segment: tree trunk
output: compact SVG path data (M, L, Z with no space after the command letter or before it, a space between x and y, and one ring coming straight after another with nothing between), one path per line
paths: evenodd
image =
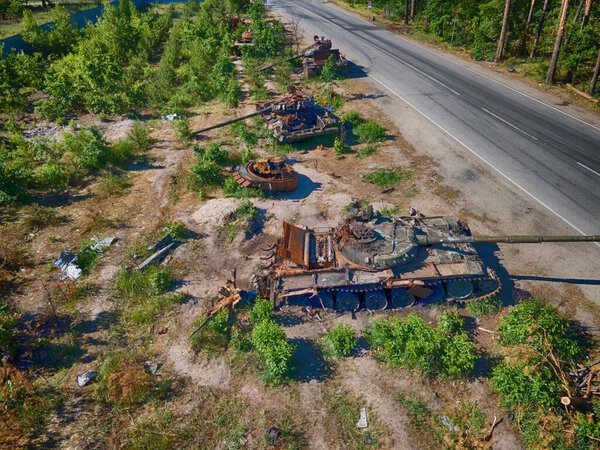
M586 0L586 6L584 15L582 21L582 29L588 24L590 15L591 14L592 0Z
M407 24L408 24L409 20L409 0L405 0L404 3L404 23Z
M573 19L573 24L574 26L577 22L579 18L585 0L580 0L580 2ZM569 42L570 38L571 31L565 38L564 45L567 46Z
M520 51L521 55L526 53L527 41L529 34L533 13L535 6L536 0L532 0L531 3L526 23L520 47Z
M539 21L530 55L530 58L533 58L535 55L535 51L537 47L543 28L548 9L549 4L549 0L545 0L542 9L542 13Z
M560 51L566 23L568 15L569 5L570 0L563 0L560 18L553 51L548 72L546 79L546 84L552 84L554 81L555 73Z
M598 79L600 71L600 45L599 48L598 55L597 59L593 76L590 85L588 92L588 94L593 96L596 89L596 86Z
M495 62L499 62L502 58L506 39L506 34L511 2L511 0L506 0L504 14L501 31L496 54L495 58Z
M410 15L411 22L412 21L414 21L415 17L415 0L411 0Z

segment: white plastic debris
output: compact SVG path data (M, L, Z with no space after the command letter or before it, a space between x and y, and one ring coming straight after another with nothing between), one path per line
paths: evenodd
M52 263L64 273L59 279L63 280L68 278L72 279L76 279L80 277L82 273L82 269L78 266L76 262L78 254L66 251L63 251L56 260ZM117 239L115 237L100 238L96 236L92 238L92 244L88 248L99 253L103 252L107 248Z
M356 427L360 429L364 429L368 427L367 417L366 408L361 408L360 411L360 418L358 422L356 423Z
M71 252L63 251L56 260L52 263L57 267L63 272L63 276L61 276L61 279L71 278L72 279L76 279L81 276L82 270L75 263L77 255Z
M80 387L84 387L96 378L98 374L98 372L94 371L90 371L82 373L81 373L77 375L77 385Z
M159 367L158 363L155 363L151 361L147 361L145 362L144 363L144 367L151 375L155 375L157 372L159 368Z
M440 419L441 424L445 425L451 433L456 433L457 429L457 428L450 420L447 416L440 416L439 421Z
M163 115L162 118L163 120L172 121L180 117L180 115L176 113L172 113L174 114Z

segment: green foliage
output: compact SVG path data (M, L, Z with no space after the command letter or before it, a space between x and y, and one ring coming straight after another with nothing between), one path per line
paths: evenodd
M267 320L274 320L272 303L268 299L257 298L254 304L250 313L250 322L254 325Z
M103 194L108 197L115 196L122 196L125 192L132 184L131 180L126 176L110 172L100 179L100 188Z
M223 179L222 173L222 167L228 164L230 159L229 152L216 143L210 143L206 150L201 149L198 145L194 145L194 150L197 156L197 163L191 168L192 176L192 180L198 189L211 188L220 185Z
M352 151L351 147L344 142L342 142L337 136L334 141L333 150L334 148L334 153L339 156L350 153L352 153Z
M371 183L383 188L389 188L394 186L400 182L406 181L410 179L412 175L409 171L399 169L388 168L384 169L378 169L366 175L363 175L362 179L367 182Z
M550 348L555 356L564 361L574 361L582 355L582 349L575 336L570 329L570 322L553 307L545 304L541 299L524 300L516 306L503 318L498 330L500 343L505 346L529 345L542 354L548 354Z
M246 233L250 232L254 222L254 220L258 211L251 201L247 199L242 199L237 208L231 216L225 226L225 230L231 243L234 240L240 230L244 230Z
M190 128L189 121L188 117L177 118L174 122L173 120L173 125L177 139L185 143L189 143L191 141L192 135Z
M467 308L470 314L476 317L480 317L486 315L496 314L501 309L502 305L502 300L498 297L494 296L483 300L476 301L472 301L467 303Z
M340 324L335 327L326 333L322 343L325 354L326 354L335 358L339 358L349 356L357 345L356 331L350 325L344 324Z
M342 107L344 102L344 97L340 94L336 92L330 84L324 83L319 89L315 96L316 101L321 105L326 106L330 106L338 109Z
M253 346L256 350L264 367L266 379L271 382L276 383L280 382L287 377L291 370L291 361L294 351L294 347L287 340L284 330L272 320L262 320L254 325L251 338Z
M4 18L11 19L15 19L21 17L25 11L24 4L23 0L0 0L0 20Z
M429 326L419 317L412 312L404 320L396 318L374 320L368 336L368 340L378 356L394 367L405 367L418 370L425 374L437 374L444 377L455 378L465 377L472 371L476 357L474 351L475 347L464 332L460 331L450 335L445 330L435 329Z
M574 363L583 355L583 349L577 338L570 329L570 323L553 307L546 305L539 299L524 300L513 308L502 320L498 328L498 337L506 355L505 360L494 369L491 378L492 386L500 393L502 402L508 407L527 406L550 406L557 405L563 388L560 380L556 373L556 367L552 365L551 360L556 359L565 363Z
M324 82L331 82L339 77L338 69L336 63L334 55L330 55L330 56L323 66L319 79Z
M45 70L44 66L45 61L41 54L27 55L24 53L17 53L11 52L8 56L0 59L0 112L10 112L23 108L27 102L29 94L36 88L40 86L42 81ZM0 50L3 48L0 43Z
M452 312L445 312L441 313L438 319L438 323L437 327L439 331L447 335L457 334L463 330L463 320L458 312L454 311Z
M190 338L190 346L196 352L204 351L208 356L214 356L224 351L229 343L230 325L230 308L224 308L213 316L202 329ZM203 314L194 323L195 328L199 326L206 320Z
M182 240L186 238L189 232L187 228L183 222L179 221L175 221L165 224L164 231L172 238L176 240Z
M353 128L353 132L357 135L360 142L370 144L385 141L387 138L386 129L380 124L373 120L369 119L358 125Z
M577 448L583 450L591 450L597 448L597 443L600 438L600 401L594 399L592 405L593 416L581 413L577 413L577 422L575 426Z
M73 27L70 21L70 14L65 8L59 5L54 8L51 19L53 23L51 30L44 30L38 24L33 14L30 10L26 10L23 19L23 28L22 35L25 42L30 45L36 50L46 55L60 56L65 54L72 50L79 40L81 33L77 28Z
M368 145L358 150L358 155L360 158L364 158L373 155L378 149L379 148L375 145Z
M245 124L241 122L236 123L231 125L232 130L236 133L240 141L245 144L247 148L252 148L258 144L258 135L255 133L249 130Z
M17 316L13 308L12 309L8 303L0 303L0 359L12 356L18 347L16 339L16 334Z
M293 87L294 83L292 76L292 67L291 63L287 62L288 63L282 63L275 66L275 82L278 88L282 92L287 92Z
M363 120L359 112L355 110L349 110L342 116L342 120L346 123L350 124L354 127L358 126Z

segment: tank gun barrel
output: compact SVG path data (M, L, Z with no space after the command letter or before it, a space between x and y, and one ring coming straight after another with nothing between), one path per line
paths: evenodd
M258 72L262 72L273 68L274 66L279 65L292 60L297 59L303 56L305 56L305 53L312 47L309 47L309 49L306 49L299 53L293 55L282 60L269 64L258 69Z
M238 122L245 120L252 117L260 115L264 113L272 111L272 105L252 113L232 119L224 122L218 123L202 129L195 132L196 135L218 128L222 127Z
M554 236L531 235L507 235L503 236L449 236L441 237L417 236L417 242L421 245L427 246L447 243L451 244L464 243L500 243L521 244L532 243L555 242L600 242L600 235Z

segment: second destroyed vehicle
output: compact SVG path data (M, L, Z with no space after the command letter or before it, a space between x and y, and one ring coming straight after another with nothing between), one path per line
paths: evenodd
M257 111L240 117L216 124L198 131L194 134L199 134L256 116L261 115L268 128L272 133L273 137L280 143L289 143L303 140L313 137L340 133L340 122L330 109L317 104L311 96L300 93L291 93L281 97L260 103L257 107Z
M245 187L253 187L272 192L289 192L294 190L298 184L298 178L297 174L291 166L285 163L284 159L280 158L261 158L263 159L253 160L239 166L234 166L230 171L237 183Z
M483 260L473 245L478 242L530 243L600 241L600 236L505 236L483 237L472 236L468 227L459 220L444 216L425 217L415 212L409 216L387 218L369 207L364 211L357 210L335 228L311 229L284 222L282 235L274 248L273 260L254 280L255 286L261 295L273 300L346 312L356 311L362 308L372 310L410 306L418 302L464 301L479 300L496 294L500 288L500 282L494 271Z

